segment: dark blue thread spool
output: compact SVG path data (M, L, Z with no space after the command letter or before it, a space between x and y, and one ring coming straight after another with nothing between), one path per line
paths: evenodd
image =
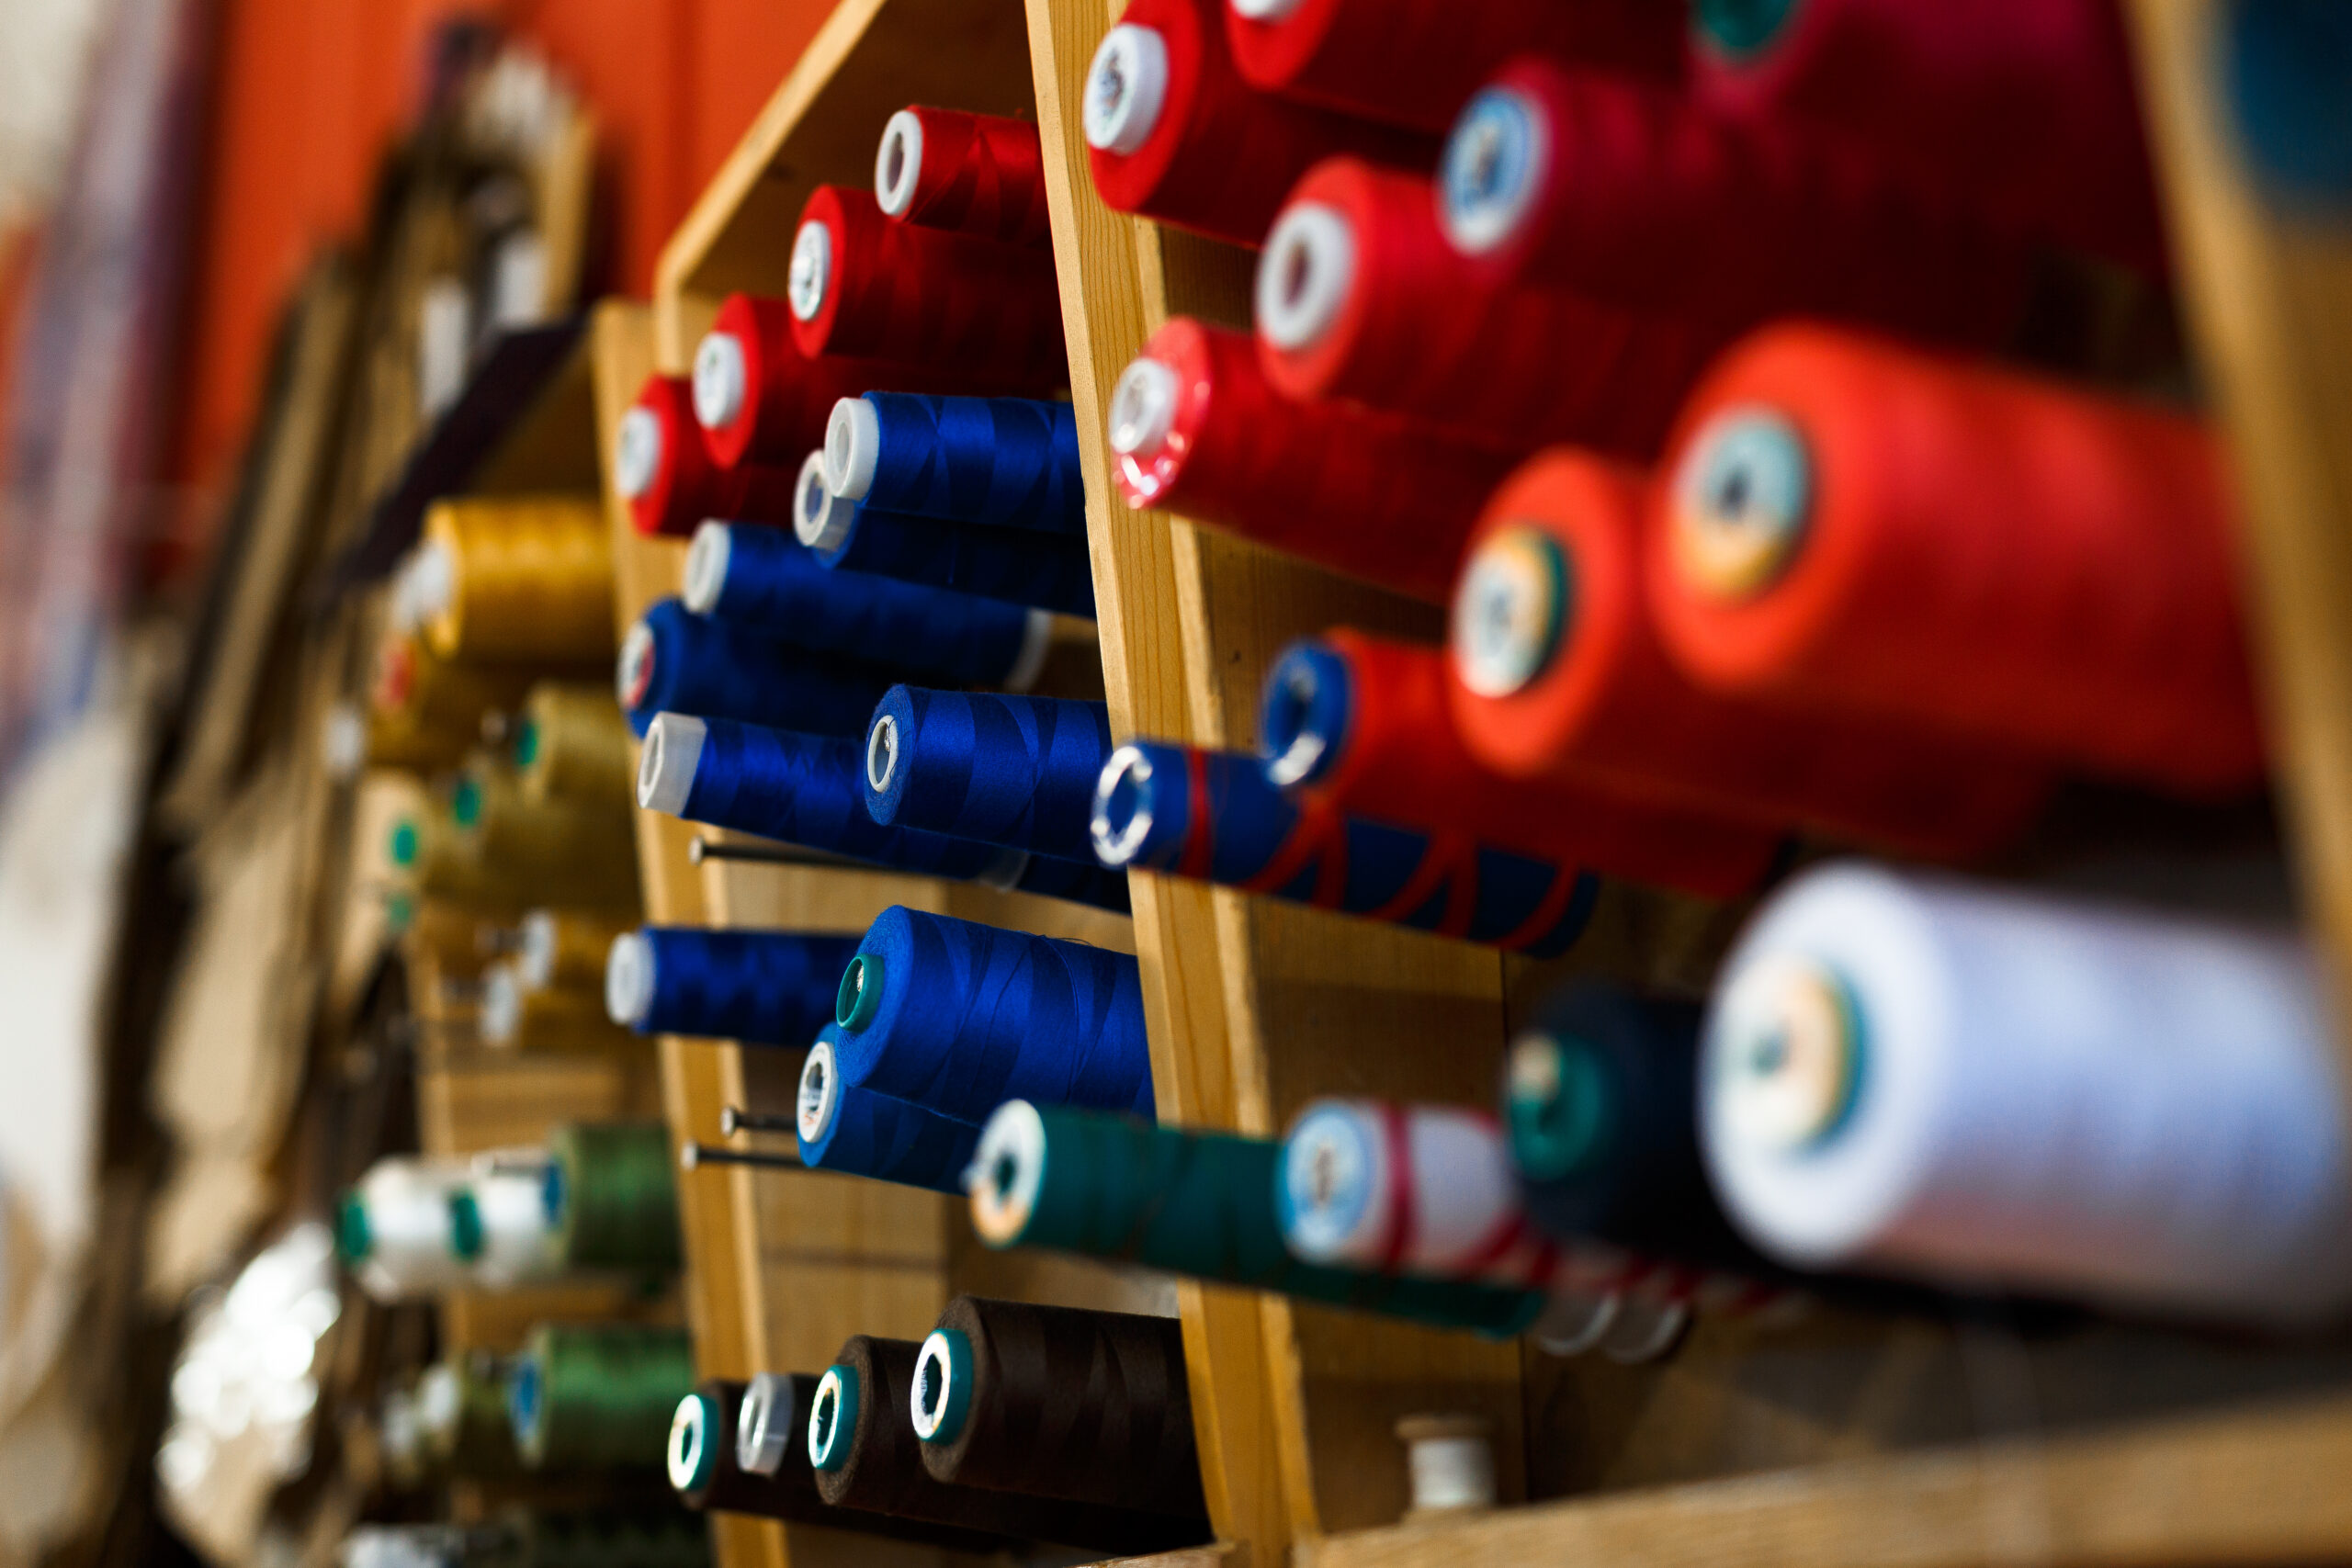
M1290 799L1265 776L1263 760L1250 754L1137 741L1120 747L1104 768L1093 804L1092 840L1103 864L1165 872L1540 956L1563 953L1580 937L1600 893L1600 879L1589 872L1484 846L1442 844L1426 834L1350 817Z
M874 705L898 677L889 668L814 652L734 624L695 615L674 598L654 604L625 638L619 658L617 683L621 704L633 731L642 739L654 715L666 711L827 735L862 736Z
M865 776L866 807L876 820L1089 862L1094 858L1090 829L1094 788L1113 748L1106 703L950 692L899 685L883 696L868 730Z
M795 530L825 567L961 592L1004 602L1092 618L1095 612L1091 567L1084 540L1019 530L977 527L905 513L871 510L831 494L823 481L821 452L806 460L796 493Z
M1137 964L1134 957L1071 942L894 907L876 918L844 972L836 1013L836 1059L845 1083L904 1099L951 1116L978 1122L1011 1098L1153 1115L1154 1102Z
M1087 525L1075 413L1069 403L1013 398L948 397L891 392L870 392L837 402L829 423L825 450L827 487L837 496L877 510L921 515L969 525L1028 529L1084 538Z
M836 1054L842 1031L829 1023L804 1064L796 1113L801 1160L809 1168L961 1194L963 1174L978 1142L979 1126L882 1093L845 1084L840 1077Z
M647 926L616 939L606 969L606 999L613 1021L644 1034L671 1034L732 1040L746 1043L797 1047L804 1045L831 1021L840 972L856 949L856 938L778 931Z
M1019 690L1034 680L1051 626L1045 614L992 599L859 573L844 575L829 570L786 529L709 521L697 529L688 550L683 600L692 611L797 646L872 662L947 682Z

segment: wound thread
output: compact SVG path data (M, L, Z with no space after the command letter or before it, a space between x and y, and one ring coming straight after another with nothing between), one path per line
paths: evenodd
M686 377L650 377L620 424L613 464L616 489L629 503L633 526L642 536L684 537L709 519L785 525L792 521L793 470L741 459L724 468L714 458L695 414L693 385Z
M547 1324L536 1328L507 1371L508 1408L518 1452L529 1470L562 1472L628 1470L659 1472L663 1466L669 1431L677 1404L695 1386L691 1347L684 1330L619 1324Z
M695 615L674 598L653 604L625 639L616 676L621 704L632 729L642 738L656 715L666 712L768 726L816 735L862 736L874 705L897 678L887 667L808 649L734 622Z
M618 1270L645 1275L674 1272L682 1259L673 1167L666 1126L659 1122L561 1125L549 1132L544 1201L556 1231L556 1250L568 1269Z
M832 499L820 531L842 530L834 542L812 545L819 561L828 568L956 591L1023 606L1093 618L1095 604L1091 562L1083 542L1024 531L969 527L929 518L871 510ZM804 526L800 536L808 540L811 531Z
M841 969L856 949L855 938L781 931L646 926L614 940L604 971L607 1009L613 1020L643 1034L674 1034L736 1041L744 1043L800 1047L829 1021Z
M823 440L827 487L836 495L887 512L911 513L972 525L1012 527L1085 538L1085 502L1075 420L1070 403L1021 398L928 396L908 392L868 392L833 408Z
M1045 248L1051 245L1044 164L1039 132L1034 123L1012 118L912 105L891 117L877 150L875 187L881 210L900 222L1005 243Z
M865 804L874 820L1085 862L1094 859L1090 828L1095 784L1113 749L1106 703L959 693L900 685L884 694L869 728L863 782Z
M524 701L513 744L513 762L524 797L534 802L559 799L584 807L624 809L633 802L634 768L627 724L616 709L610 690L600 685L542 682L533 686Z
M798 1145L803 1166L958 1195L980 1132L976 1122L951 1117L905 1100L842 1083L836 1060L842 1030L829 1021L803 1066L797 1107Z
M449 570L447 601L424 623L426 638L439 658L486 663L591 664L611 654L613 559L608 529L595 502L561 497L440 500L426 512L423 547L442 553Z
M435 834L441 847L484 886L516 896L500 902L548 901L596 909L635 908L639 891L635 857L628 852L628 816L625 806L611 801L585 805L567 796L528 797L510 769L482 761L469 766L453 781L447 816Z

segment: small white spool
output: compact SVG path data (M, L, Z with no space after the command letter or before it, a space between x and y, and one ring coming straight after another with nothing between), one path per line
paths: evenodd
M1396 1434L1407 1445L1412 1504L1406 1517L1412 1519L1493 1508L1497 1500L1497 1486L1491 1438L1492 1422L1487 1417L1471 1415L1416 1415L1397 1421Z
M715 609L724 589L731 558L732 536L730 524L718 521L706 521L698 525L690 541L684 566L681 598L686 609L697 615L708 615Z
M370 1167L356 1185L354 1196L365 1217L369 1245L356 1271L363 1288L379 1302L412 1299L466 1285L470 1272L455 1252L449 1199L469 1177L464 1166L415 1158L386 1157Z
M639 931L618 933L608 952L605 979L605 998L608 1015L615 1023L633 1029L642 1026L651 1010L656 984L655 960L650 941Z
M554 1278L563 1272L556 1235L546 1203L546 1156L541 1150L518 1150L478 1157L470 1189L481 1225L481 1250L472 1263L479 1282L498 1291Z
M862 397L839 399L830 414L822 456L822 469L827 488L835 498L854 502L864 500L869 492L876 472L880 442L877 414L874 405Z
M905 216L918 186L923 150L923 136L921 118L910 108L902 108L890 116L877 148L874 186L878 207L885 214L896 218Z
M624 500L636 500L650 490L660 470L662 459L663 434L660 418L649 409L634 407L626 412L618 426L615 455L615 485Z
M1082 130L1089 146L1121 156L1132 155L1148 142L1164 109L1170 73L1168 46L1159 30L1124 22L1108 30L1091 61L1082 100Z
M706 333L697 346L692 370L692 400L697 423L706 430L723 430L733 425L747 403L749 392L748 364L742 343L733 333L713 332Z
M666 712L656 716L649 728L644 744L638 784L639 807L676 817L684 811L690 795L707 732L706 721L689 716Z

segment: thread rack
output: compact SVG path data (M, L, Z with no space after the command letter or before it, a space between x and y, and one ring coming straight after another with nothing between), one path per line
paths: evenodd
M1170 1559L1375 1568L1521 1561L1846 1564L2233 1562L2352 1556L2352 1353L2340 1344L2273 1348L2109 1325L2026 1343L1996 1326L1944 1329L1826 1314L1794 1331L1709 1325L1662 1368L1580 1361L1187 1282L1172 1292L1183 1322L1208 1501L1223 1546ZM695 342L730 289L780 293L800 201L817 182L865 185L887 117L910 102L1035 116L1046 146L1053 235L1087 486L1103 683L1116 733L1249 746L1261 672L1288 638L1339 625L1433 637L1437 614L1116 500L1100 435L1109 387L1151 331L1173 313L1247 324L1250 254L1110 211L1093 197L1077 112L1089 58L1120 6L1093 0L843 0L665 250L652 308L605 306L594 328L598 430L605 440L646 373L684 374ZM1568 971L1659 979L1706 963L1738 916L1629 897L1608 906L1574 957L1545 965L1141 874L1131 922L935 883L839 870L687 861L687 828L640 815L650 919L854 931L890 901L1132 948L1140 957L1162 1116L1272 1134L1312 1095L1481 1100L1518 1012ZM2352 745L2343 741L2352 566L2340 552L2352 415L2318 372L2352 328L2352 242L2259 212L2237 192L2209 102L2211 5L2133 0L2147 95L2181 237L2192 322L2245 466L2290 796L2317 921L2339 961L2352 957ZM805 1173L730 1170L687 1178L688 1307L706 1374L816 1366L848 1332L916 1332L953 1290L1132 1305L1138 1283L1073 1265L979 1254L947 1200ZM1430 1409L1491 1419L1504 1496L1540 1501L1461 1519L1400 1524L1408 1485L1395 1421ZM783 1104L789 1088L762 1054L665 1040L661 1077L675 1137L714 1142L721 1104ZM718 1532L724 1563L802 1564L884 1550L809 1529L731 1520ZM622 617L674 586L681 548L633 536L607 484L622 558Z

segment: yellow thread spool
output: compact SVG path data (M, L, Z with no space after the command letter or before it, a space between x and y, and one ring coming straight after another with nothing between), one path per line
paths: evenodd
M614 562L607 522L593 499L559 497L447 500L435 504L426 515L424 547L446 552L447 599L425 623L429 644L442 657L485 662L534 660L558 664L590 664L614 657Z
M586 806L616 807L625 812L634 805L635 769L628 729L609 685L594 686L543 682L534 686L526 698L515 739L514 760L524 795L537 802L557 797Z
M451 817L476 862L496 884L529 891L527 904L555 903L606 910L635 910L639 901L634 834L629 810L617 805L589 806L560 797L530 799L511 769L478 761L462 773L453 793Z
M407 922L399 936L409 963L427 962L444 976L464 979L477 976L485 964L485 932L490 929L478 909L445 898L400 895L410 897Z

